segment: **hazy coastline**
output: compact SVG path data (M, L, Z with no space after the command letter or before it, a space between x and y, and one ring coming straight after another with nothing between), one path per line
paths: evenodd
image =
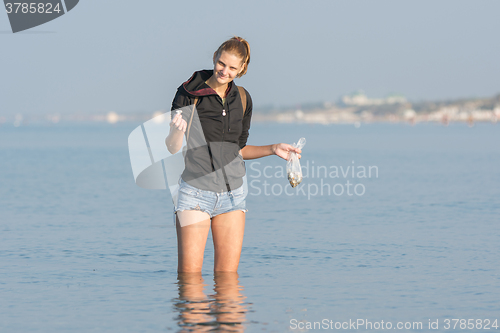
M452 122L460 122L472 125L477 122L484 122L497 123L500 119L500 93L492 97L478 98L466 98L442 101L429 101L411 102L401 95L394 95L383 98L369 98L360 91L352 94L343 96L336 102L322 102L299 105L292 107L255 107L253 111L253 122L299 123L318 124L353 124L357 126L363 123L408 123L413 124L431 122L447 125ZM151 112L144 111L130 112L109 111L93 112L77 112L42 114L26 114L20 113L0 116L0 126L4 125L23 126L35 123L56 124L62 122L101 122L114 124L120 122L144 122L155 118L157 122L168 121L168 110L160 110Z

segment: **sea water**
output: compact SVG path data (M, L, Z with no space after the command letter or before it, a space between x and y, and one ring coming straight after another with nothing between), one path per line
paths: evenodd
M0 332L132 332L193 331L286 332L342 328L357 322L356 329L368 331L402 327L407 331L448 331L461 331L462 319L493 325L500 317L500 268L497 261L500 250L500 126L491 124L441 126L434 124L362 124L359 128L349 125L252 124L248 144L261 145L281 142L294 143L301 137L308 139L301 158L305 180L293 190L286 179L286 162L275 156L246 161L248 190L245 238L238 274L213 275L213 245L209 235L202 276L177 276L176 243L170 194L164 190L144 190L134 183L127 146L127 136L139 123L54 125L0 126Z

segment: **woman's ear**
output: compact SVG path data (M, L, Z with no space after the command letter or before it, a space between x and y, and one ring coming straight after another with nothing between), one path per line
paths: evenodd
M239 70L238 75L242 73L244 71L246 64L243 64L241 67L240 72Z

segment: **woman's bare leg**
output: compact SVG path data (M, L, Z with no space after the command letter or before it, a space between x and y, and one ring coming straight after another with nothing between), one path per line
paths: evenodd
M245 219L245 213L242 211L235 211L218 215L212 218L212 234L213 238L215 255L214 260L214 272L237 272L241 253L244 233Z
M203 263L204 252L210 226L210 217L207 213L199 211L189 211L177 212L176 224L178 249L178 272L201 272ZM191 222L196 221L195 224Z

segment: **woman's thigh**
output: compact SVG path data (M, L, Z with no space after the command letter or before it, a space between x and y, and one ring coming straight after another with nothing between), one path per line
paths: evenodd
M214 271L237 271L239 263L243 241L245 222L245 213L240 210L234 211L218 215L212 218L212 234L214 245L215 256L214 261Z
M210 217L207 213L198 211L181 211L176 213L177 215L176 224L178 248L178 272L198 272L202 270L204 251L210 227ZM197 221L193 223L189 222Z

